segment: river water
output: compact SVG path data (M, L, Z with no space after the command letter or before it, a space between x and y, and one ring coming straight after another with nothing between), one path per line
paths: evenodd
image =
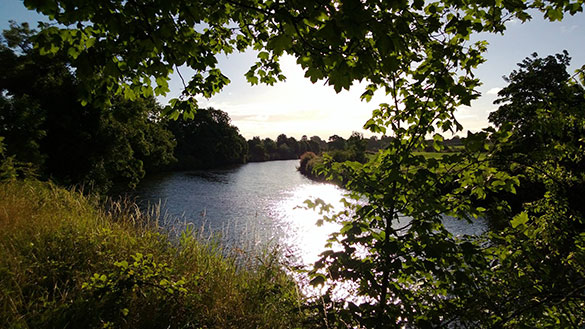
M340 200L343 196L344 190L332 184L314 182L301 175L296 169L299 160L287 160L247 164L230 169L168 173L150 177L141 183L137 190L138 201L143 207L160 203L163 211L173 218L192 224L196 228L220 234L222 242L232 247L247 250L256 246L277 245L289 255L304 265L312 264L324 248L328 235L340 228L336 223L326 223L320 227L315 224L322 216L315 211L304 208L303 201L319 198L333 205L337 210L341 209ZM445 217L444 222L447 229L456 234L479 234L487 228L482 220L472 224Z
M251 163L229 169L168 173L147 178L139 186L136 191L139 203L143 206L160 204L163 211L172 218L177 218L188 223L192 223L195 228L203 228L221 235L221 241L232 247L247 249L254 246L277 245L302 263L309 264L315 261L322 250L328 235L339 227L335 224L327 223L319 227L315 223L321 217L317 212L304 208L304 200L320 198L338 208L344 192L341 188L331 184L314 182L301 175L297 170L298 160L286 160L255 163Z

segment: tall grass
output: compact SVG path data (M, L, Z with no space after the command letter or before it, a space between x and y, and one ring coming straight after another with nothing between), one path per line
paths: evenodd
M266 249L264 254L249 255L247 262L231 254L211 239L202 239L201 235L187 225L175 239L158 225L164 219L158 208L144 214L133 203L107 202L48 184L34 181L0 183L0 327L15 328L299 328L302 322L301 299L296 285L283 269L276 253Z

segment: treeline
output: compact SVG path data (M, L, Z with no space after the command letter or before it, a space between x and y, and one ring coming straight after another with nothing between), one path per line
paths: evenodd
M252 162L274 160L299 159L302 154L309 152L319 154L325 151L351 151L355 153L365 152L366 139L364 140L363 135L358 133L353 133L351 137L347 140L337 135L330 136L327 142L318 136L313 136L309 138L305 135L298 141L293 137L288 137L284 134L279 135L275 141L269 138L261 139L259 136L247 141L249 150L248 160ZM377 141L377 137L373 137Z
M146 170L155 170L173 161L172 151L175 144L170 133L160 121L160 108L152 98L127 101L120 98L111 98L108 106L97 103L83 104L79 101L83 92L73 70L63 58L41 56L30 42L35 32L25 24L19 26L13 25L10 30L4 31L0 49L0 136L5 137L6 154L11 156L13 161L29 164L41 178L50 178L63 185L82 184L108 189L114 185L134 186L145 174Z
M310 152L316 154L320 154L324 152L331 152L339 161L344 161L352 159L358 161L364 160L364 154L369 152L373 153L388 146L392 138L388 136L372 136L364 139L363 134L354 131L348 139L335 135L330 136L325 140L318 136L307 137L307 135L303 135L300 140L282 134L277 137L276 141L269 138L262 139L257 136L247 141L248 145L248 162L254 162L275 160L298 159L305 153Z
M298 169L302 174L314 180L322 181L325 180L325 176L319 173L319 168L323 163L325 157L329 158L333 162L342 163L348 161L354 161L364 164L371 157L379 151L388 147L393 139L393 137L388 136L364 138L362 134L354 131L351 136L347 140L342 137L335 135L329 137L329 142L324 144L324 148L320 149L316 152L312 150L303 153L299 156L300 161ZM455 136L450 139L443 140L440 151L435 148L433 140L426 140L423 146L416 149L417 152L434 152L449 153L456 152L462 148L464 140L458 136ZM340 184L347 178L339 177L334 180Z

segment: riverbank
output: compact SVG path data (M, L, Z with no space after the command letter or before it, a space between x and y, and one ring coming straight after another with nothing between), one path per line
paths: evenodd
M0 323L10 324L10 328L168 328L192 327L213 328L300 328L303 317L300 308L302 300L295 283L285 272L275 253L252 254L228 252L210 240L201 241L202 236L191 230L182 231L179 239L174 239L157 224L163 219L154 212L150 215L140 212L134 204L110 203L107 211L97 198L89 197L48 184L35 181L17 181L0 184L0 296Z

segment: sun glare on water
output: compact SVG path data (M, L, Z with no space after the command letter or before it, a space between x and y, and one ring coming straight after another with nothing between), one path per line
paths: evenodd
M338 211L342 209L342 205L340 200L343 196L344 192L341 188L331 184L312 184L308 183L299 186L290 191L287 191L288 196L283 199L274 205L274 213L279 214L279 220L286 228L281 241L297 259L302 265L310 265L319 259L319 254L325 250L325 245L330 234L340 229L340 224L325 222L320 226L317 225L317 221L322 218L324 214L319 214L318 209L308 209L304 202L307 200L313 201L320 197L324 202L333 206L332 211Z

